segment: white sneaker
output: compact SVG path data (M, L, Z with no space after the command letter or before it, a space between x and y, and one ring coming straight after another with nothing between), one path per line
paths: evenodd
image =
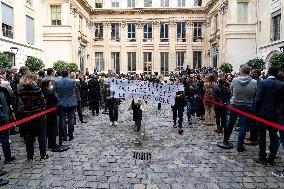
M117 126L118 124L119 123L115 121L114 124L114 126Z
M109 126L112 126L113 124L113 122L110 122Z

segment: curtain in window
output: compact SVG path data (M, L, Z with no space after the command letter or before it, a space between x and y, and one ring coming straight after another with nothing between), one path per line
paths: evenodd
M13 8L3 3L1 3L2 17L2 23L7 24L5 25L13 26Z
M28 16L26 16L26 37L27 43L32 44L34 44L34 19Z

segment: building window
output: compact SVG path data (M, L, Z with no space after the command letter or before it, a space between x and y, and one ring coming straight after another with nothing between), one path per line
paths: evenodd
M276 41L280 40L281 26L281 10L277 11L272 14L272 26L271 31L272 31L271 35L271 39L272 41Z
M202 68L202 52L200 51L194 51L193 54L193 68L195 69L196 68L200 68L198 69Z
M131 8L135 8L135 0L128 0L128 7Z
M129 74L133 75L136 74L136 53L134 52L129 52L127 53L128 57L128 74Z
M95 39L96 41L103 40L103 24L95 24Z
M151 41L152 39L152 24L151 23L147 23L145 24L144 25L144 39L142 40L147 41Z
M134 42L136 41L136 25L134 23L130 23L129 25L128 23L128 37L129 41Z
M185 56L185 52L177 52L176 55L176 69L179 71L183 71L184 67Z
M34 1L30 0L26 0L26 3L30 5L32 5L32 2Z
M185 42L186 40L186 23L182 22L178 23L177 24L177 41L180 42Z
M83 17L81 16L79 16L79 31L82 32L82 31L83 25L82 27L83 21Z
M26 39L28 44L34 44L34 19L28 16L26 16Z
M144 59L144 74L151 75L152 73L152 53L150 52L145 52L143 53Z
M193 35L194 33L193 40L195 42L201 42L203 39L202 29L203 27L203 23L199 22L195 22L194 24L194 28Z
M111 66L112 70L116 72L117 73L121 72L120 71L120 59L119 57L120 53L118 52L112 52L111 55Z
M2 19L2 32L3 36L10 38L13 38L13 8L3 3L1 3Z
M80 52L79 55L80 66L80 70L83 71L85 68L86 54L86 48L84 46L80 46L79 49L80 49L79 52Z
M219 28L218 15L218 14L213 17L213 21L214 33L216 33L217 32Z
M161 23L160 28L160 38L161 42L168 42L169 40L169 24L167 23Z
M159 65L161 65L160 74L164 75L165 76L169 75L169 53L167 52L161 52L160 55L161 64Z
M61 5L51 5L51 24L54 25L61 25Z
M247 23L248 21L248 7L249 3L247 2L238 2L237 5L237 10L238 8L237 12L238 18L238 23Z
M152 7L152 0L144 0L144 7Z
M218 66L218 62L219 56L218 58L219 54L219 46L218 44L214 44L211 48L211 54L210 52L212 62L212 66L216 68Z
M95 0L95 8L103 8L103 0Z
M119 24L118 23L115 23L111 24L111 40L119 41L120 40L119 35Z
M119 0L112 0L112 7L114 8L118 8L119 6Z
M169 0L161 0L161 7L169 7Z
M185 0L178 0L178 7L185 7Z
M104 71L104 63L103 56L103 52L96 52L95 55L95 70L97 70L99 72Z
M194 6L202 6L202 0L194 0Z

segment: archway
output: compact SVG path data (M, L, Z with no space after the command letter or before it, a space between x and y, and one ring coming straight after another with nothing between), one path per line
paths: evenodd
M273 51L272 51L267 55L265 60L266 64L266 68L268 69L271 65L270 64L270 60L272 56L276 53L279 53L279 51L275 50Z

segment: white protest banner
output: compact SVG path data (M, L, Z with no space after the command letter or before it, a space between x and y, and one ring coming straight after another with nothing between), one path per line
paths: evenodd
M151 102L157 102L157 103L173 105L175 104L175 98L176 92L180 91L184 91L184 86L182 85L162 85L160 84L147 81L133 80L122 79L110 78L105 78L105 84L111 85L110 86L110 90L115 93L114 94L114 98L123 98L131 100L133 99L138 100L143 100Z

